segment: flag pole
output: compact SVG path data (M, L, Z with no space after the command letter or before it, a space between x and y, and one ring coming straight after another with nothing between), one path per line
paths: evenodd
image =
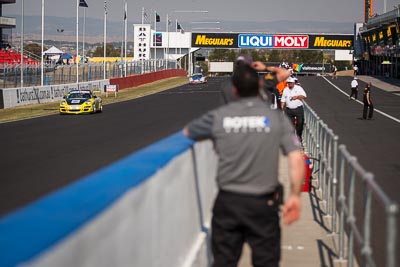
M142 26L144 23L144 7L142 7L142 22L141 20L142 24L141 22Z
M84 8L84 13L83 28L83 38L82 43L83 41L82 57L85 63L85 35L86 19L86 8Z
M124 70L125 78L127 75L127 15L128 17L127 10L127 1L125 0L125 7L124 20L125 18L124 25L124 38L125 36L124 45Z
M79 45L79 0L76 0L76 55L75 59L76 67L76 82L78 85L79 81L79 67L78 63Z
M42 21L41 38L41 86L43 86L44 66L44 4L45 6L44 0L42 0L41 5Z
M21 82L21 89L24 85L24 79L23 81L24 75L24 54L23 56L24 52L24 0L22 0L21 13L21 50L20 48L21 56L21 61L20 59L21 67L21 72L20 70L21 75L21 79L20 84Z
M154 52L154 59L157 60L157 44L156 40L157 28L157 13L158 12L154 11L154 28L155 28L153 36Z
M108 1L104 0L104 38L103 43L104 43L103 60L103 78L105 81L106 77L106 45L107 39L106 40L107 27L107 2Z
M144 7L142 7L142 27L144 23L144 16L145 14ZM139 60L141 61L141 75L143 72L143 60Z

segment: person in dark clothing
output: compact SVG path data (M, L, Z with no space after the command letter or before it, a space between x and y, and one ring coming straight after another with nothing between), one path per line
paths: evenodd
M372 119L373 115L374 108L373 104L371 100L371 82L369 82L365 88L364 91L363 101L364 105L363 110L363 119Z
M260 95L266 102L266 103L270 104L272 109L280 109L281 107L280 100L281 102L281 95L275 83L276 83L275 77L280 81L285 81L287 75L290 75L290 73L287 69L278 67L270 66L264 66L266 65L259 61L253 61L252 57L248 55L239 55L234 64L234 70L238 67L243 65L247 65L252 66L255 70L259 72L260 78L263 82L262 90L260 90ZM221 93L222 103L225 104L239 99L239 97L233 93L232 88L232 81L230 80L227 82L222 84L220 91Z
M232 89L238 99L209 112L188 124L183 130L184 135L196 141L207 139L212 140L218 155L218 169L216 178L219 191L214 203L211 230L212 250L214 257L213 267L236 267L240 258L244 242L248 243L252 251L252 262L254 267L278 267L280 259L280 239L279 204L277 196L278 178L278 162L280 149L288 158L291 183L291 192L283 207L283 220L284 224L291 224L300 218L300 196L301 184L304 177L304 162L300 144L295 136L293 126L284 114L271 109L261 98L259 93L262 85L262 81L255 70L263 68L261 64L256 62L250 66L245 64L236 68L232 77ZM278 78L274 77L266 81L281 80L285 77Z

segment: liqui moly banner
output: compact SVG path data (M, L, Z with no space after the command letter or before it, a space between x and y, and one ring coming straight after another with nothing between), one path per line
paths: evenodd
M307 49L309 45L309 39L308 35L276 35L254 34L239 34L238 39L238 44L239 48L272 48L287 49L285 48L294 49Z
M192 33L192 47L239 48L253 48L258 49L262 48L271 49L333 49L337 50L344 49L350 49L352 46L353 35L326 35L304 34L244 34L222 33L221 34L215 33Z

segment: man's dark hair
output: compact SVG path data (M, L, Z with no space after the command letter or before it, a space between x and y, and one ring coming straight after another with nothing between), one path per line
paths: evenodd
M242 97L247 97L254 96L258 95L259 91L259 78L258 74L255 69L253 69L250 65L246 64L241 64L237 66L236 66L235 70L233 73L232 78L232 82L238 91L238 94Z

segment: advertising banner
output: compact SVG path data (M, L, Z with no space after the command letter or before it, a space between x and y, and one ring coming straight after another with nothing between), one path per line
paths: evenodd
M135 24L134 27L134 56L135 60L146 60L150 59L150 44L151 36L150 25L148 24Z
M36 104L61 101L60 100L64 98L62 97L70 91L79 89L82 90L93 90L91 91L99 90L100 92L104 92L104 86L109 84L109 80L99 80L95 81L80 83L79 86L76 84L69 84L59 85L30 87L16 88L4 89L1 91L2 95L0 99L2 99L1 108L9 108L17 106L21 106L31 104Z
M292 64L292 68L295 72L300 73L323 73L330 72L331 70L331 64L321 64L323 63L315 64L307 64L303 63L305 64Z
M239 48L270 48L291 49L307 49L309 40L308 35L276 35L254 34L239 34L238 39L239 37L238 44Z
M353 46L354 35L330 35L298 34L256 34L248 33L244 34L210 33L192 33L192 47L226 48L267 49L319 49L342 50L350 50Z
M323 49L342 50L342 49L346 50L350 50L353 46L354 35L350 34L352 35L309 35L310 41L309 49Z
M222 48L238 48L237 40L238 34L212 33L192 33L192 47L201 47Z

